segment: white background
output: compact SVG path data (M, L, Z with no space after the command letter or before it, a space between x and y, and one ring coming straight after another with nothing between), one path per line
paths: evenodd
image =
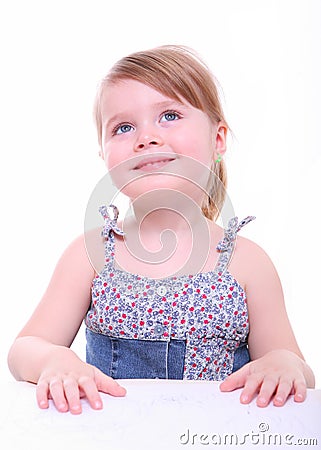
M321 91L319 84L321 79L320 59L321 51L321 2L316 0L295 0L155 1L143 0L114 2L96 0L14 1L0 2L1 81L0 86L1 211L2 307L0 376L9 377L5 359L9 346L41 298L59 256L72 239L83 231L84 211L91 191L106 171L98 155L98 147L92 117L92 106L97 84L116 60L131 52L169 43L191 46L202 55L222 85L226 115L235 137L229 139L229 151L226 157L229 176L229 193L237 216L254 215L258 218L241 232L262 246L272 258L282 280L288 312L300 346L306 358L316 373L317 387L321 387L320 334L321 297L319 268L320 238L319 224L320 164L319 142ZM80 354L84 354L83 334L75 342Z

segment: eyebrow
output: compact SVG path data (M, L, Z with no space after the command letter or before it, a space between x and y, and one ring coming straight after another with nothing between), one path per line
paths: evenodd
M173 99L174 100L168 100L155 103L152 105L152 109L158 110L159 109L173 107L178 106L181 108L183 108L187 106L183 103ZM123 120L129 115L132 113L129 111L122 111L124 112L117 113L105 122L105 129L109 129L113 124Z

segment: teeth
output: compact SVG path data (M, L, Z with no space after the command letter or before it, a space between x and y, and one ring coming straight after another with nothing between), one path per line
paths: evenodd
M150 166L153 166L158 163L160 163L158 162L160 161L156 162L144 164L144 166L148 166L146 167Z
M161 161L157 161L146 163L138 167L138 169L141 169L143 167L150 167L154 166L158 164L169 162L169 160L159 160Z

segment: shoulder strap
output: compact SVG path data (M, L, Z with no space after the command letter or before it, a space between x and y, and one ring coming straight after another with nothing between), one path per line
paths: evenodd
M124 237L125 233L117 226L117 220L119 213L118 209L115 205L111 205L107 206L103 205L98 209L104 220L104 225L101 234L104 238L104 244L105 260L106 264L113 263L115 252L115 240L114 233Z
M235 247L236 241L237 232L244 226L255 219L255 216L248 216L238 223L238 217L234 217L229 220L227 228L224 231L224 237L217 245L216 249L220 254L214 271L219 275L222 275L224 271L226 271L228 267Z

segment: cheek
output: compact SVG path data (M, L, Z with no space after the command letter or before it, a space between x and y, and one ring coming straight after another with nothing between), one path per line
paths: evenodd
M214 150L214 146L208 132L203 134L199 133L196 137L195 133L187 133L189 132L183 134L176 138L176 148L179 148L181 153L194 159L208 166L211 162Z
M105 159L104 157L106 167L108 170L109 171L110 171L119 164L117 160L113 155L114 154L109 153L105 153Z
M104 144L102 149L103 157L106 167L109 171L120 164L121 162L120 152L115 149L113 149L113 146L109 144Z
M119 146L106 145L103 147L104 153L104 159L105 165L115 187L121 190L131 182L134 175L132 171L133 161Z

